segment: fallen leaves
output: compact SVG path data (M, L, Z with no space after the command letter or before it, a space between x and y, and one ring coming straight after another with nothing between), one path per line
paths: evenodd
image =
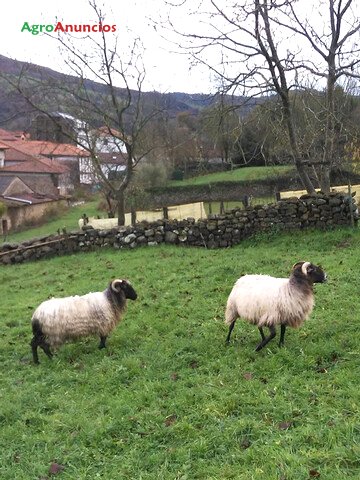
M250 438L244 437L240 443L240 447L243 449L246 449L250 447L251 445L251 441L248 439Z
M175 423L177 419L177 415L175 414L171 415L170 415L165 418L165 422L164 422L166 427L168 427Z
M40 479L37 480L49 480L49 476L54 476L62 472L65 468L65 466L60 464L56 462L52 462L50 465L48 472L48 476L43 476L38 478Z
M287 430L294 425L293 424L291 421L283 421L278 424L278 428L281 430Z
M55 462L51 464L49 470L49 475L56 475L64 470L66 468L62 465Z

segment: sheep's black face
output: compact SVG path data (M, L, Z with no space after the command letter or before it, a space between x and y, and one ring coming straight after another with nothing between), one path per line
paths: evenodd
M312 283L321 283L326 282L327 276L323 269L319 266L316 265L309 262L299 262L293 266L293 272L295 276L302 276Z
M122 289L127 299L136 300L137 296L137 294L136 292L130 283L126 281L123 281L122 285Z
M115 293L123 295L131 300L136 300L137 298L137 294L133 288L131 284L131 283L126 280L122 280L118 279L119 280L115 280L110 283L110 287Z
M320 266L317 266L313 264L310 264L307 268L307 274L310 279L311 279L312 283L323 283L327 281L327 276L326 274Z

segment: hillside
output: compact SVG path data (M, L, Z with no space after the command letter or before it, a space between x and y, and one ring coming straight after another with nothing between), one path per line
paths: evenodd
M69 87L76 84L77 80L75 76L64 74L49 68L23 62L0 55L0 124L3 128L16 129L24 129L28 126L33 110L26 102L19 93L10 91L8 83L6 81L6 76L18 77L22 72L26 71L26 75L31 79L38 81L43 81L45 85L51 81L61 82ZM144 92L143 97L146 105L153 105L155 99L158 106L166 111L169 117L173 118L180 112L188 111L196 115L203 109L210 106L216 102L217 96L202 93L196 94L190 94L178 92L167 93L151 92ZM262 101L261 98L257 99L249 99L240 96L236 97L227 96L227 102L237 105L242 105L241 111L241 115L245 115L258 103ZM103 94L105 88L102 84L89 80L86 86L96 94ZM57 110L58 106L52 105L51 100L47 100L49 103L48 108ZM124 90L118 87L117 92L119 96L123 95Z

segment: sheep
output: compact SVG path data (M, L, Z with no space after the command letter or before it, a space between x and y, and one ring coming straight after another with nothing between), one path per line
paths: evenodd
M314 305L313 284L326 282L327 276L321 267L308 262L298 262L292 268L290 278L277 278L267 275L246 275L239 278L236 282L228 298L225 315L225 323L230 326L225 344L229 344L231 334L237 318L240 317L258 326L262 341L257 346L255 351L259 351L271 340L276 336L276 325L281 325L279 347L284 346L284 341L286 326L296 328L302 325L312 311ZM270 334L266 337L263 330L264 325L269 328Z
M130 282L124 279L117 279L110 282L106 290L102 292L89 293L82 296L74 296L62 298L53 298L43 302L36 308L31 319L33 335L31 346L34 364L39 364L37 347L41 347L48 357L52 359L51 347L58 347L67 341L74 340L80 337L91 335L100 335L99 349L106 348L106 338L119 322L126 307L127 299L135 300L138 296Z

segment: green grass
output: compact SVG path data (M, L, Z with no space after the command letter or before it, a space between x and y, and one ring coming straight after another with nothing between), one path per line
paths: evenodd
M52 463L64 467L55 477L64 480L124 479L159 480L189 479L294 480L317 478L324 480L360 479L359 308L359 231L343 230L259 236L231 249L209 250L165 246L124 251L105 250L15 266L0 267L1 297L0 310L1 332L0 355L0 479L5 480L36 480L50 478L49 469ZM224 306L235 279L247 272L285 276L297 260L309 260L322 264L328 273L329 283L316 286L316 305L311 317L300 330L288 330L283 350L273 341L260 353L253 352L260 337L255 327L239 320L230 346L225 348L226 329L223 323ZM128 277L138 292L138 300L130 303L123 321L108 339L108 349L99 351L94 338L63 346L51 362L40 352L40 367L32 366L30 350L30 319L33 309L48 296L62 296L103 289L113 277Z
M19 242L37 237L45 236L52 234L56 234L58 229L62 229L65 227L68 232L72 230L79 230L78 221L85 212L89 217L99 215L104 217L104 212L100 212L97 208L99 203L99 199L91 201L88 201L83 204L70 207L63 213L61 213L58 217L51 219L42 225L35 227L28 228L25 230L8 234L6 238L6 242Z
M217 182L230 181L238 182L242 181L261 180L271 177L275 177L279 175L283 175L293 170L293 166L269 166L267 167L254 167L238 168L231 171L221 172L199 176L180 181L169 181L168 186L202 185L207 184L212 184Z

